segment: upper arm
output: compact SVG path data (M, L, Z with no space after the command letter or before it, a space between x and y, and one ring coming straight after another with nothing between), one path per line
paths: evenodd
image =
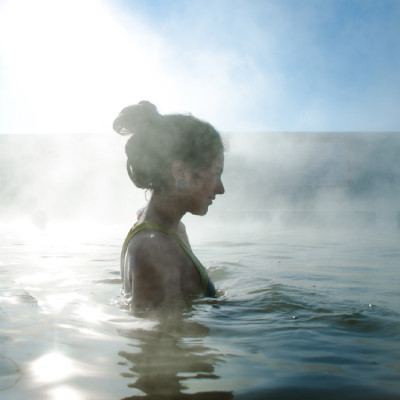
M132 240L128 247L128 252L126 261L130 264L128 269L130 273L132 281L133 297L134 303L139 306L147 306L156 305L166 299L174 297L181 293L181 286L180 265L185 261L182 257L181 251L174 240L162 233L156 232L144 232Z

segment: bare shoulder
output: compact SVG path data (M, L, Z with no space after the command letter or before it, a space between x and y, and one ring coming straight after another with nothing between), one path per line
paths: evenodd
M176 240L162 232L146 230L137 233L131 240L128 246L128 255L131 257L135 257L135 262L144 261L165 261L169 259L176 259L177 262L182 256L182 252Z
M189 261L187 257L174 239L164 233L155 231L146 230L137 233L131 240L128 246L127 259L133 285L134 300L136 304L151 305L159 303L165 299L173 297L181 293L181 271L186 268Z

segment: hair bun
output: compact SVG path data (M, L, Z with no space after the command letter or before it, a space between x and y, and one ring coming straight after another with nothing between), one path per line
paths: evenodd
M113 124L113 130L122 135L127 135L141 132L153 121L161 116L158 111L155 105L148 101L141 101L136 105L131 105L126 107L121 111L119 115L115 120Z

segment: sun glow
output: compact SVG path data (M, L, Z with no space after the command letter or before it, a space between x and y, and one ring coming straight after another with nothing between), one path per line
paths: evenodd
M150 97L160 98L167 90L159 58L160 38L148 32L138 20L125 20L120 10L110 8L110 3L97 0L75 0L63 1L41 0L7 0L0 7L0 36L8 39L0 42L0 65L6 78L2 91L3 119L1 129L5 133L25 133L104 132L110 130L110 123L123 106L131 102ZM174 91L168 91L169 99Z

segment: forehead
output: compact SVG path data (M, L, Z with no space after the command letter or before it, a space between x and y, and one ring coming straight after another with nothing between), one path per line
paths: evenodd
M214 169L219 169L223 170L224 162L224 155L225 154L221 153L211 162L210 167Z

